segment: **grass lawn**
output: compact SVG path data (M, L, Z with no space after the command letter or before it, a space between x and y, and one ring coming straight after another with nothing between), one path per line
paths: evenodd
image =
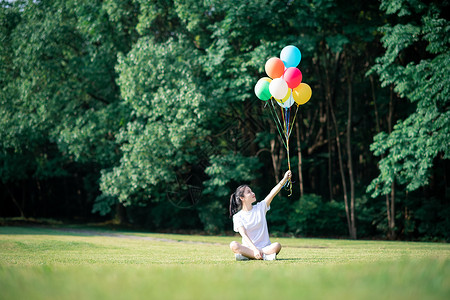
M102 230L84 230L76 228L0 227L0 299L234 299L442 299L450 299L450 244L372 241L360 241L315 239L271 238L272 242L278 241L284 246L276 261L254 261L236 262L228 246L233 237L133 233Z

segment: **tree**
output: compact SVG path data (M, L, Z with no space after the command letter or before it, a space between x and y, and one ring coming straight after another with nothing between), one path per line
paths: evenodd
M290 162L294 175L294 187L292 197L281 192L268 220L272 230L299 234L342 235L346 226L350 238L397 231L405 238L430 236L448 238L448 216L448 201L441 196L449 184L440 180L447 164L448 132L448 24L443 14L448 2L384 1L380 12L377 2L331 0L277 1L210 0L206 1L182 0L25 1L0 2L0 197L1 215L98 218L98 213L153 229L193 228L217 232L230 228L226 213L230 194L240 183L250 184L259 198L268 192ZM296 45L302 52L301 68L303 80L313 88L312 100L299 108L296 120L296 134L291 136L290 145L297 145L297 154L292 147L288 157L268 107L254 96L254 85L264 74L264 63L288 44ZM386 194L386 202L368 198L367 186L377 175L369 191L375 195ZM370 151L380 156L380 174L376 166L378 159ZM387 88L379 88L379 79ZM297 178L295 163L300 167ZM399 101L399 96L412 101Z
M364 106L354 104L354 102L361 102L365 98L366 88L363 78L364 68L360 67L356 70L355 65L363 66L370 63L368 55L376 41L375 37L376 27L380 25L380 17L372 3L354 2L350 5L332 1L325 1L319 5L311 7L307 17L318 28L310 28L311 31L315 30L317 34L309 36L309 40L313 59L312 66L317 84L315 100L319 102L314 109L318 111L321 129L310 149L327 145L328 173L328 185L330 202L336 196L342 196L345 206L348 229L350 237L356 239L357 235L356 198L355 178L357 175L353 161L355 156L354 149L363 136L356 143L353 139L354 132L359 133L360 129L355 123L360 121ZM333 183L335 176L333 170L338 170L341 184L337 186ZM345 145L341 140L345 136ZM339 18L335 11L339 11ZM362 149L355 149L360 153Z
M367 190L372 193L372 197L392 193L394 184L406 186L406 191L413 191L429 184L432 171L436 166L443 165L445 160L449 158L450 152L449 142L450 138L450 114L449 110L450 80L449 21L443 17L444 11L448 9L448 2L434 1L430 2L414 1L405 1L401 3L397 1L386 0L381 3L381 8L390 16L388 24L380 28L384 35L381 41L386 50L384 55L377 59L377 64L373 67L371 72L376 72L380 77L383 86L394 85L394 91L399 97L408 99L414 108L413 112L403 120L398 121L389 135L383 132L375 136L371 149L376 156L382 156L378 166L380 173L371 183ZM395 222L389 222L390 231L395 231ZM390 215L394 218L394 206L392 202Z
M77 191L76 201L67 200L71 207L78 207L84 213L90 211L85 209L98 195L97 181L100 169L108 167L117 161L120 154L114 138L115 133L128 119L128 110L119 100L119 91L116 85L114 67L118 50L127 51L133 38L133 29L127 40L126 28L122 30L110 21L105 6L114 2L70 1L54 1L24 2L18 1L11 4L2 2L2 22L6 21L9 26L2 25L2 36L5 40L2 50L2 59L1 72L7 74L2 79L0 95L0 111L2 115L0 134L0 147L4 164L1 169L3 184L12 191L8 194L12 199L16 198L14 190L22 190L32 198L37 188L39 198L34 207L38 209L51 199L51 190L67 189L69 177ZM28 180L35 182L35 187L29 188Z
M205 196L215 188L220 189L238 174L232 172L230 177L224 176L237 166L250 168L242 171L249 178L255 178L251 171L257 166L255 159L236 153L239 142L236 138L241 134L248 135L238 125L249 126L235 121L243 118L236 112L241 110L243 96L235 87L231 89L226 79L230 72L236 73L237 69L224 67L219 73L215 67L225 60L221 47L211 45L209 26L205 19L213 20L220 19L221 9L213 10L207 5L195 1L164 5L156 0L141 7L143 14L137 27L144 36L136 44L128 55L121 58L118 66L119 82L124 100L131 106L136 117L119 136L119 141L122 145L123 156L120 165L108 172L103 172L101 188L105 195L116 199L128 206L162 207L170 203L176 214L182 214L185 208L184 221L187 214L200 219L208 231L222 231L227 204L217 195L197 204L199 195L193 198L193 191L203 189L202 183L207 173L212 174L218 169L223 170L224 180L213 180L205 182ZM172 21L163 23L155 35L152 24L164 17ZM99 201L94 209L109 212L103 201ZM236 134L228 140L230 129ZM249 80L241 80L241 84L249 85ZM231 157L237 161L233 164L223 163L232 161ZM222 130L224 134L216 134ZM188 205L192 202L197 205Z

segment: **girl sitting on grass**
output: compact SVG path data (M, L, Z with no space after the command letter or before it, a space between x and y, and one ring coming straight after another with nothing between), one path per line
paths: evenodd
M270 192L263 201L259 202L254 206L252 205L256 200L255 195L248 185L240 185L231 196L230 201L230 215L233 219L234 232L239 232L242 237L242 244L235 241L230 243L230 248L235 254L236 260L260 259L269 260L275 260L277 254L281 251L281 246L279 242L270 243L266 217L266 213L270 209L270 205L273 199L282 188L288 179L292 176L291 171L287 171L282 179Z

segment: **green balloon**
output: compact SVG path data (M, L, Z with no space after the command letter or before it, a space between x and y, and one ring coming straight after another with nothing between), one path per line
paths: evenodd
M270 82L265 79L261 78L257 83L254 90L257 97L261 100L266 101L270 99L271 98L271 94L269 90L269 88Z

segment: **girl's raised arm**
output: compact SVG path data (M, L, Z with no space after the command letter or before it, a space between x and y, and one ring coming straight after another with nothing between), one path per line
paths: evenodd
M291 178L292 174L290 170L286 172L283 178L271 191L266 197L263 201L266 201L267 207L269 207L273 199L278 193L284 185L289 178Z

